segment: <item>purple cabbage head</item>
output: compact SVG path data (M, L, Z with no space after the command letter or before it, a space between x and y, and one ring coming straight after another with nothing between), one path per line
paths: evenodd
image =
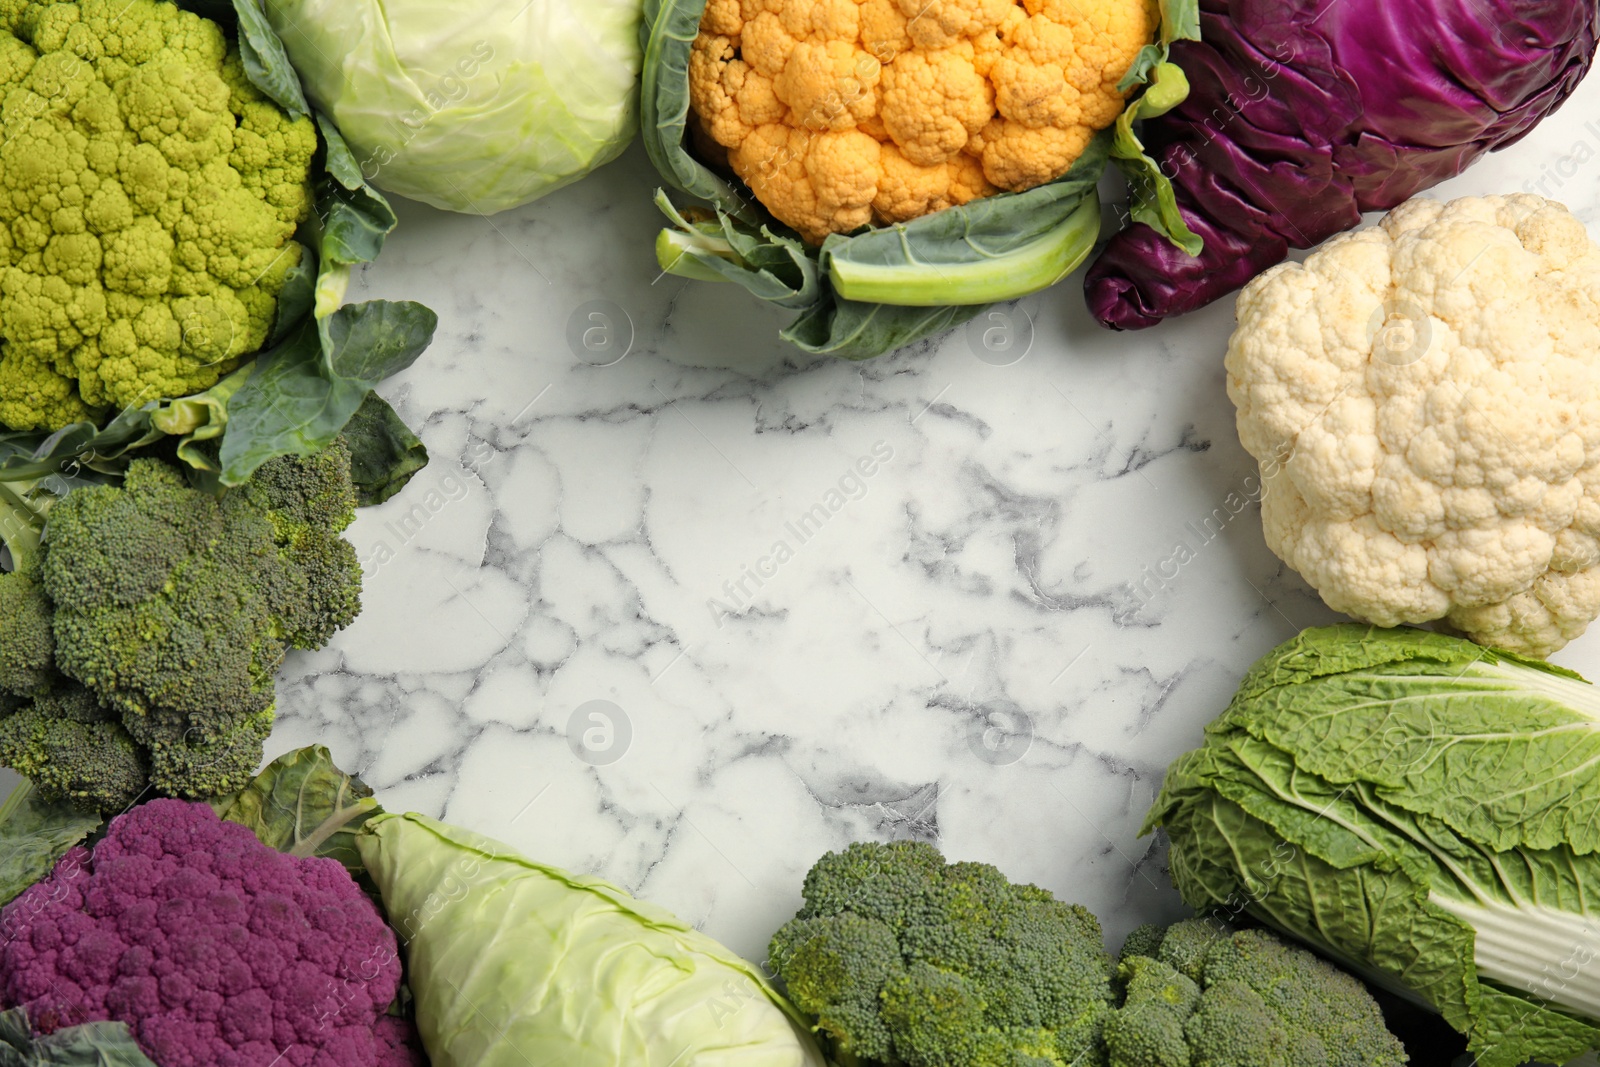
M1460 172L1486 151L1511 144L1561 104L1585 74L1594 55L1600 7L1594 0L1201 0L1202 41L1177 41L1171 56L1187 73L1192 92L1180 107L1144 124L1141 137L1174 185L1179 208L1206 246L1198 257L1189 256L1147 225L1136 224L1114 236L1088 273L1085 284L1090 310L1104 326L1134 330L1203 306L1284 259L1290 248L1308 248L1357 224L1363 211L1385 210Z

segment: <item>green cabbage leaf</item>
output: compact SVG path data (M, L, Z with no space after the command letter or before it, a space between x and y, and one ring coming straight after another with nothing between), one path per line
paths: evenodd
M1173 879L1184 899L1198 910L1252 915L1326 952L1375 982L1431 1006L1468 1039L1480 1067L1513 1067L1531 1059L1558 1064L1600 1045L1600 779L1600 694L1579 676L1544 663L1421 630L1385 630L1353 624L1305 631L1255 664L1227 711L1208 728L1204 745L1173 763L1145 827L1166 829Z

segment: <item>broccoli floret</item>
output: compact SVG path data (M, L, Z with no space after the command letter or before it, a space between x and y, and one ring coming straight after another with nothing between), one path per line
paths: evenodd
M1398 1067L1408 1061L1401 1043L1387 1030L1376 1002L1357 980L1306 950L1286 943L1264 930L1232 931L1202 919L1172 925L1162 937L1142 930L1131 955L1126 949L1118 969L1123 1004L1106 1020L1103 1031L1110 1067Z
M1122 1007L1107 1018L1104 1029L1104 1039L1108 1048L1115 1050L1110 1059L1112 1067L1191 1067L1191 1049L1185 1034L1185 1024L1193 1013L1201 997L1200 986L1167 963L1144 956L1128 956L1126 949L1117 973L1124 990Z
M1208 961L1219 943L1227 939L1235 931L1219 922L1189 920L1174 924L1164 930L1155 942L1156 951L1149 954L1161 960L1196 982L1204 978Z
M84 687L63 681L61 686L0 721L0 763L31 779L42 796L51 799L66 799L83 808L104 811L124 810L143 794L150 774L144 753L113 714L104 709Z
M1166 928L1155 924L1144 924L1134 929L1125 940L1118 960L1119 966L1122 961L1138 956L1154 957L1165 936Z
M132 790L202 798L237 789L253 774L273 720L274 675L289 647L318 648L359 610L360 568L353 549L339 536L354 516L348 449L342 441L317 455L270 460L244 488L215 496L191 487L178 467L152 457L133 460L122 483L77 488L52 505L36 572L0 575L0 707L19 771L56 752L66 768L57 776L35 774L42 792L114 810Z
M353 522L358 499L351 477L351 452L342 436L326 448L307 457L284 456L261 466L246 487L255 506L268 518L283 560L307 579L304 595L281 606L285 639L293 648L320 649L336 631L351 623L360 610L360 568L354 547L340 535Z
M225 733L216 731L217 719L211 723L213 736L208 740L200 740L193 729L183 727L176 717L147 717L137 722L125 719L134 738L149 750L149 784L158 793L191 797L209 797L235 791L253 775L261 760L264 742L271 732L274 719L273 706L264 709L231 722Z
M104 708L89 690L63 676L55 669L51 605L32 571L0 573L0 763L32 779L42 796L51 799L67 799L82 807L108 811L124 808L142 793L148 776L143 754L109 709Z
M231 721L271 704L271 674L285 653L270 606L275 599L293 599L294 576L279 565L268 522L240 495L214 497L191 488L177 469L157 460L141 459L130 465L124 485L83 488L65 497L52 511L41 575L53 607L58 668L97 691L129 717L167 710L191 719L203 742L214 740L223 730L212 725L221 708Z
M54 640L51 628L51 606L35 576L26 572L0 573L0 689L7 692L14 698L26 698L48 690L55 683Z
M894 928L882 921L849 911L814 919L797 918L780 930L771 943L771 960L781 964L790 999L818 1017L818 1028L835 1038L840 1047L865 1060L884 1060L892 1054L893 1044L890 1030L881 1015L880 993L889 979L905 970Z
M803 909L772 940L769 959L799 1010L810 1015L842 1064L891 1063L914 1067L1060 1067L1098 1062L1099 1029L1111 1003L1111 965L1097 920L1083 908L1058 901L1041 887L1011 884L994 867L975 863L947 864L936 848L920 842L856 845L821 858L806 877Z

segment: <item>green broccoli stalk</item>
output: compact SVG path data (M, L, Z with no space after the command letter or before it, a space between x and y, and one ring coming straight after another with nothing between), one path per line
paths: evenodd
M40 552L22 555L28 568L0 575L0 747L0 761L33 778L43 794L102 810L119 810L144 792L201 798L238 790L256 769L273 720L274 674L290 648L317 649L359 612L360 568L353 548L340 536L355 516L349 449L342 439L311 457L283 456L266 463L246 486L217 496L191 487L180 468L152 457L133 460L122 483L76 488L51 505Z
M1038 886L1010 884L996 868L979 863L947 863L931 845L905 841L882 844L859 843L820 859L805 879L803 909L771 939L770 961L796 1007L811 1017L840 1065L889 1064L910 1067L1050 1067L1098 1063L1099 1030L1112 1007L1112 968L1097 920L1082 907L1063 903Z
M1193 919L1166 928L1142 927L1130 937L1117 968L1121 1005L1104 1021L1103 1036L1109 1067L1399 1067L1408 1061L1401 1043L1386 1029L1378 1005L1359 981L1306 950L1286 943L1262 929L1235 931L1207 920Z

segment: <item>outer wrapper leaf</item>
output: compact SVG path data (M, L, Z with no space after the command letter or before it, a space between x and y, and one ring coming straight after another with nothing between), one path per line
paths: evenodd
M777 233L766 226L752 226L725 211L715 210L710 218L695 223L674 206L663 190L657 190L655 202L675 227L661 232L658 242L658 258L663 268L679 275L707 280L736 282L756 297L786 308L806 309L823 299L823 282L815 253L796 238Z
M1144 223L1165 236L1177 247L1194 257L1204 249L1204 240L1191 230L1179 209L1171 181L1157 162L1148 155L1133 129L1135 123L1164 114L1188 96L1189 87L1181 68L1164 60L1152 67L1150 87L1123 111L1116 121L1112 155L1128 183L1130 198L1130 215L1133 221Z
M422 442L411 432L391 406L374 392L368 394L341 432L351 451L351 469L359 506L364 507L382 503L397 494L429 461L428 453Z
M258 359L257 370L229 403L229 430L223 439L220 455L223 485L241 485L264 461L283 454L307 455L326 446L340 432L371 391L381 380L410 366L429 344L438 320L431 310L412 302L375 301L341 308L322 322L306 321L286 343Z
M687 66L706 0L647 0L641 38L646 53L641 77L642 135L646 150L664 180L686 196L708 205L709 220L689 222L658 196L674 228L663 232L656 246L662 269L693 279L735 281L760 298L801 313L780 335L807 351L866 359L945 331L976 316L989 301L1016 298L1049 286L1086 255L1094 243L1069 218L1086 197L1093 197L1110 146L1098 143L1062 180L1023 193L1003 194L897 226L829 238L821 251L805 245L749 197L746 190L719 177L690 154L686 145L690 108ZM830 263L848 273L852 264L905 271L912 280L893 291L894 305L879 302L889 290L877 289L872 303L849 299L836 288L840 277ZM1163 43L1140 54L1133 80L1138 82L1166 56L1166 41L1194 30L1198 0L1167 0L1163 9ZM982 263L990 266L989 290L960 285L955 276ZM1039 236L1053 228L1060 230L1060 246L1072 255L1037 256ZM1147 180L1157 201L1164 181L1158 170Z
M233 0L232 7L237 20L239 48L246 75L252 84L295 118L311 114L298 77L288 59L281 42L269 24L258 0ZM205 16L216 19L216 12Z
M751 227L770 220L761 209L729 183L713 173L685 150L690 110L688 60L705 5L705 0L644 0L641 42L644 55L640 78L641 108L641 138L649 157L661 175L675 189L714 206Z
M1180 40L1201 40L1199 0L1162 0L1159 43L1146 46L1119 86L1124 92L1141 85L1146 87L1125 109L1114 125L1114 140L1111 154L1128 183L1131 220L1148 225L1186 255L1198 256L1204 248L1204 240L1190 228L1179 208L1170 178L1148 153L1134 130L1134 124L1161 116L1183 102L1189 94L1189 83L1182 69L1169 61L1171 45Z
M274 760L236 796L212 803L222 819L249 827L264 844L295 857L323 856L338 859L357 878L366 871L355 844L355 836L368 819L383 811L364 782L338 769L326 747L318 745L296 750Z
M976 316L985 305L950 305L939 307L910 307L849 301L831 295L809 308L779 333L783 339L806 351L855 360L872 358L948 331Z
M69 803L43 801L29 781L23 780L0 807L0 905L7 904L25 889L47 876L64 854L100 827L102 820L98 815L86 815ZM0 1058L0 1067L6 1062Z
M1163 47L1170 47L1176 40L1199 40L1201 36L1201 26L1198 0L1161 0L1161 10L1162 22L1160 33L1160 42Z
M1020 297L1057 283L1089 255L1099 231L1099 208L1095 190L1107 160L1112 137L1104 132L1095 138L1068 173L1054 182L1020 193L983 198L899 224L873 229L854 236L832 235L822 245L821 261L837 295L856 301L875 295L883 303L930 307L953 302L916 297L955 290L967 297L958 303L981 305ZM1028 252L1041 245L1046 251L1043 261Z
M157 1067L142 1053L125 1023L106 1021L89 1023L57 1030L48 1035L34 1036L25 1009L18 1007L0 1013L0 1067Z

